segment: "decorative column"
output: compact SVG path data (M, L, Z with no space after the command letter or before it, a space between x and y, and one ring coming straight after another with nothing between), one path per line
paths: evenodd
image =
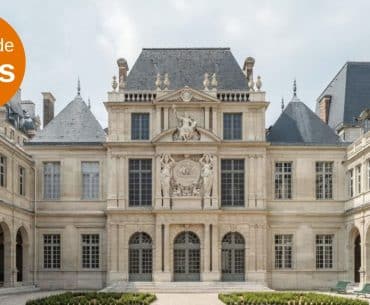
M255 193L256 166L255 165L255 157L254 155L250 155L249 158L249 180L248 199L249 199L248 206L250 208L254 208L256 204Z
M201 280L204 281L209 281L210 265L210 238L209 233L210 235L209 224L205 222L204 227L204 240L203 240L201 252L203 253L203 265L201 271Z
M118 249L117 254L117 264L118 264L117 268L119 273L123 275L122 278L124 279L128 279L128 243L126 231L126 226L124 225L119 224L118 227L117 237L118 245L117 244Z
M114 208L118 207L117 188L118 171L117 166L117 160L116 155L115 155L110 152L108 155L107 162L107 173L109 173L107 179L108 177L107 190L107 204L108 208Z
M169 128L169 109L170 108L166 107L164 109L164 130L170 129Z
M361 244L360 242L361 250L361 263L360 272L360 282L361 288L366 282L366 238L365 221L363 218L361 221L361 227L362 234L360 234L361 236Z
M125 198L126 194L125 190L126 188L126 178L128 175L128 171L126 171L126 163L127 161L125 156L123 155L118 155L117 158L117 164L116 168L117 174L117 183L118 203L118 207L122 209L126 209L126 202Z
M220 111L216 108L213 108L213 112L212 113L213 117L212 122L213 126L212 124L212 132L218 136L219 136L218 131L217 120L217 116L219 112Z
M248 273L255 273L256 271L256 225L251 224L249 228L249 251L248 268L246 268L246 271L248 271ZM248 277L246 274L246 278L248 279Z
M204 107L204 129L209 130L210 130L210 123L209 125L210 119L210 107Z
M117 276L118 268L118 261L117 263L118 258L117 254L118 250L117 245L118 247L118 225L111 223L108 224L107 245L108 243L107 248L108 249L107 254L108 259L107 264L107 280L108 284L118 280L122 280Z

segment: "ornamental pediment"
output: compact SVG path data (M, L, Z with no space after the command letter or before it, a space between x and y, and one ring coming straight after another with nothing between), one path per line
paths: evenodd
M212 90L206 91L202 91L196 90L186 86L184 88L168 93L162 92L160 96L157 92L157 98L155 103L168 102L181 102L185 103L204 102L212 102L219 103L220 101L214 96L214 92Z
M189 143L206 142L210 143L211 142L221 142L220 138L211 132L205 129L198 127L197 127L195 132L187 138L182 137L178 128L171 128L162 132L153 138L152 142L155 143L167 143L171 142L180 143Z

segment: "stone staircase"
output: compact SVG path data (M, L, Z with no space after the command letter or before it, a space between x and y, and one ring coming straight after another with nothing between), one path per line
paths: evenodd
M103 292L137 292L160 293L222 293L233 292L256 291L270 291L272 290L262 283L248 282L134 282L118 281L101 290Z
M40 288L34 285L28 285L26 286L7 287L0 287L0 295L15 294L26 293L40 291Z

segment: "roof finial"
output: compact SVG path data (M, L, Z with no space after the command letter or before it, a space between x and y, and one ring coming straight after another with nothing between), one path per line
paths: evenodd
M80 96L81 88L80 84L80 80L78 76L77 90L77 96Z
M283 112L285 107L284 98L285 97L282 97L281 102L281 111Z
M293 88L293 97L297 97L297 90L296 79L294 79Z
M91 104L90 97L88 97L88 108L91 109Z

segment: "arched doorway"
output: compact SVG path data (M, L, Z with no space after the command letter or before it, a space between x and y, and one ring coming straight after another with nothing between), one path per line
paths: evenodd
M200 281L200 241L198 237L194 232L186 231L181 233L175 238L174 243L174 281Z
M129 281L152 281L152 241L151 237L147 234L142 232L138 232L131 236L129 243Z
M0 287L9 285L11 281L11 270L10 239L10 232L9 228L4 221L3 223L0 223Z
M359 234L358 234L354 242L354 279L355 283L359 283L360 281L360 277L361 259L361 238Z
M223 237L222 244L221 256L222 262L222 281L245 281L245 244L244 239L242 235L236 232L230 232Z
M16 278L17 282L22 282L23 280L23 254L24 256L23 241L22 234L20 230L18 230L16 237L16 265L17 273Z

